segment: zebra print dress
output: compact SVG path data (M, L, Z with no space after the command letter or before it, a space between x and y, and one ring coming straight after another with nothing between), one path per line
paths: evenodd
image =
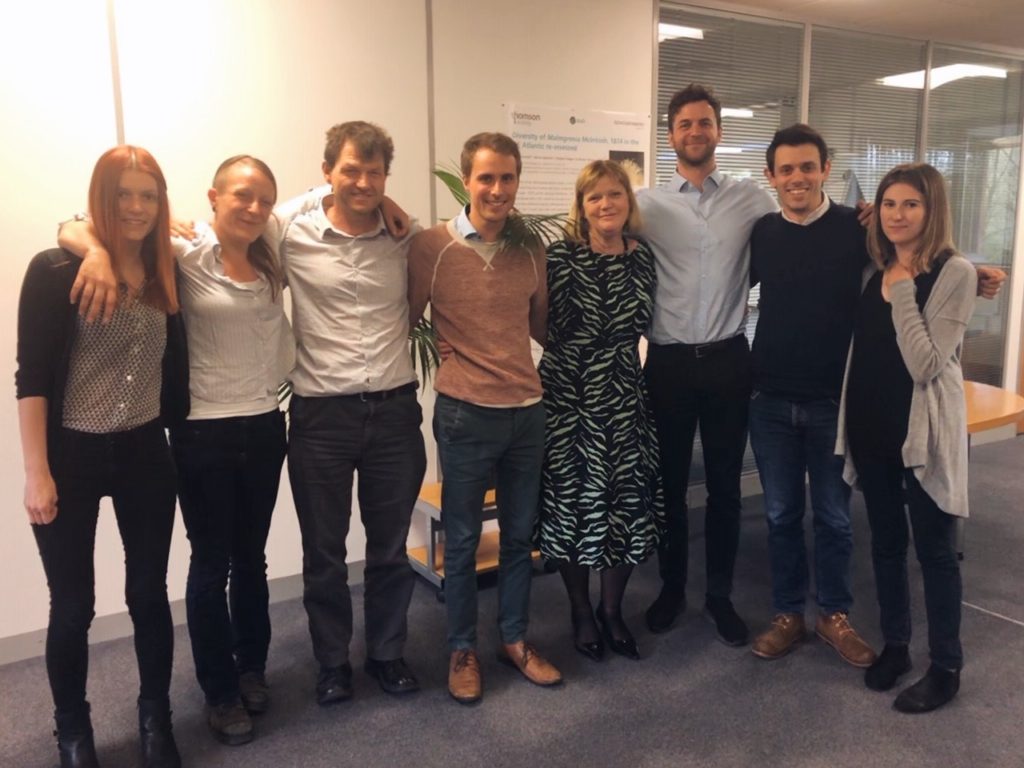
M665 521L655 429L640 365L638 344L649 323L653 306L655 273L652 250L641 241L632 252L618 255L597 254L584 245L559 241L548 248L547 270L549 293L548 339L540 366L546 413L546 439L537 546L545 558L601 568L642 562L654 550Z

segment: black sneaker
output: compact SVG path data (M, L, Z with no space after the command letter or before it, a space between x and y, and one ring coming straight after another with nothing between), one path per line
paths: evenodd
M319 673L316 688L316 700L321 707L351 699L353 694L352 679L352 668L348 662L338 667L322 667Z
M932 663L925 675L917 682L904 690L898 695L893 704L895 710L905 713L916 714L930 712L950 702L956 695L959 689L959 670L946 670Z
M367 658L364 668L369 675L377 680L381 688L387 693L396 694L412 693L419 690L420 685L415 675L401 656L397 659L384 661Z
M249 714L239 699L226 704L216 705L209 705L207 711L207 719L208 725L213 735L220 743L231 746L241 745L250 742L253 738L253 724Z
M864 681L867 688L877 691L887 691L895 686L900 677L911 670L912 664L907 646L886 644L876 661L865 671Z
M704 616L715 625L718 639L725 644L734 647L744 646L748 641L748 627L735 611L731 602L728 598L708 597L705 604L704 611Z
M242 704L251 715L265 713L269 706L269 689L264 674L256 671L243 672L239 677L239 687Z

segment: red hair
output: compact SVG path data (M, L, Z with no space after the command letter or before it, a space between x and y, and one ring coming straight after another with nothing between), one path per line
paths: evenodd
M120 220L118 214L118 194L122 172L131 169L148 174L156 180L158 191L158 212L155 224L142 243L141 254L147 282L142 295L143 301L169 314L177 313L178 309L173 255L170 244L170 216L166 181L158 164L151 154L143 148L127 145L120 145L105 152L98 160L94 168L89 189L89 209L98 238L117 262L117 252L122 246Z

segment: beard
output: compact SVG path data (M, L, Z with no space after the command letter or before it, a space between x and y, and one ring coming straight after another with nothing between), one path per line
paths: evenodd
M714 158L716 146L710 142L705 144L696 144L684 145L680 148L676 148L676 154L679 161L684 165L694 167L699 167L705 165Z

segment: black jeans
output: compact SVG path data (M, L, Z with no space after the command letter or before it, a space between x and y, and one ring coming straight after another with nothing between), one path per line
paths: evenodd
M732 590L733 574L739 538L741 503L740 478L746 446L751 383L748 340L742 335L715 345L649 345L645 370L659 440L665 491L667 528L659 548L660 573L665 587L682 596L685 592L688 564L688 513L686 499L696 428L700 428L708 496L705 512L706 596L728 598Z
M352 628L352 606L348 583L346 539L349 531L354 473L358 474L358 502L366 536L364 602L367 656L383 661L402 657L407 633L406 615L414 586L414 575L405 552L412 509L418 497L427 461L421 429L422 411L413 391L381 400L363 400L357 395L322 397L291 396L288 471L302 536L304 598L315 657L322 667L336 667L348 662Z
M276 409L263 415L187 421L171 430L171 443L179 474L179 497L184 521L192 548L186 593L188 624L197 678L210 705L229 703L238 698L238 673L264 670L271 636L265 550L286 451L285 415Z
M963 662L960 634L962 585L955 544L956 518L942 511L922 488L911 470L905 469L898 458L890 460L855 456L855 463L867 510L872 536L871 548L882 631L886 644L907 645L911 638L910 596L906 562L909 537L907 507L917 558L922 570L928 626L930 658L933 663L948 670L960 670Z
M88 635L95 604L94 546L100 498L111 496L125 554L125 599L134 627L134 642L140 677L140 699L167 700L173 657L173 629L166 588L166 574L175 508L175 470L163 428L155 421L134 429L107 434L92 434L63 429L58 433L53 473L59 498L57 518L50 524L32 526L50 590L50 610L46 646L46 666L57 712L76 712L85 707L88 664Z

